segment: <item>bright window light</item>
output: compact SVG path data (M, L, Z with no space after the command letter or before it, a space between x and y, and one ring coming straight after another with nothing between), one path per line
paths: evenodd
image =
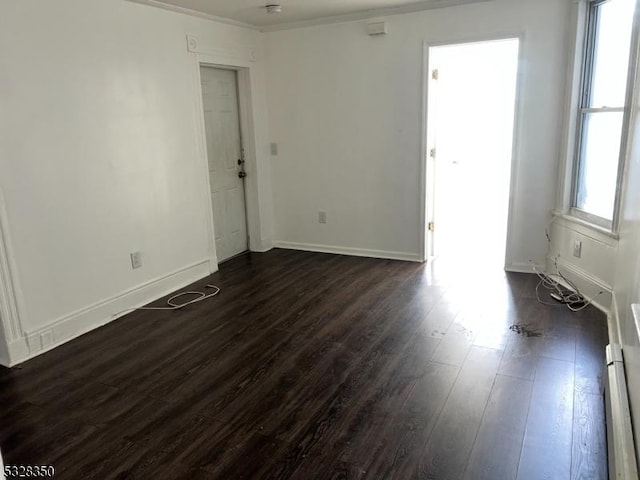
M573 204L574 212L604 226L612 228L616 202L626 95L635 0L594 0L590 4L584 72L580 125L580 145L575 172Z
M607 112L586 115L583 129L585 138L581 166L582 167L578 184L577 205L583 210L605 219L612 219L617 180L618 158L620 150L623 113L619 112Z
M597 108L602 107L624 107L625 99L633 17L635 0L610 0L597 6L597 21L595 27L595 40L592 71L593 75L589 106Z

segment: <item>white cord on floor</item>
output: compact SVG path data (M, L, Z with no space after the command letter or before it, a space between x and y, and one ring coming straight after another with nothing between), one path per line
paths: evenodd
M136 307L123 310L114 314L113 316L117 316L123 313L138 310L177 310L192 304L206 300L218 294L222 290L218 287L208 283L205 288L212 288L216 290L213 293L209 294L197 291L187 291L181 292L170 297L167 301L168 307ZM198 297L183 303L175 303L174 300L185 295L195 295Z
M557 274L546 274L533 267L535 273L540 279L535 289L537 301L543 305L556 306L566 305L568 309L574 312L580 311L591 305L594 299L604 292L601 291L590 299L587 299L579 290L576 285L564 276L559 270L555 262ZM542 286L556 294L562 299L555 303L545 302L540 298L539 289ZM570 289L565 287L557 280L552 277L558 277L568 285Z
M568 309L574 312L580 311L590 306L595 298L604 293L602 290L590 299L587 299L579 290L577 286L562 274L558 267L557 260L557 255L554 264L557 274L549 274L539 271L534 265L533 269L540 279L535 289L537 301L544 305L557 306L566 305ZM549 249L553 252L553 246L551 238L551 229L553 222L559 217L553 213L545 228L545 233L548 243ZM546 302L540 298L539 289L541 286L551 291L552 299L554 294L559 298L556 303ZM561 281L570 287L566 288L561 282ZM554 277L559 279L557 281Z

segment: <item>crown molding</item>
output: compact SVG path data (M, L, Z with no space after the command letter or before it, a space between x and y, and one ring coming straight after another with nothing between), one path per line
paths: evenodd
M270 32L337 23L342 23L363 20L378 17L404 14L463 5L488 2L494 0L432 0L416 2L405 5L371 9L345 14L321 17L309 20L286 22L270 25L260 26L239 21L165 3L159 0L124 0L129 2L151 6L174 12L202 18L220 23L246 28L263 32Z
M250 24L223 17L221 17L190 9L183 7L167 4L158 0L124 0L131 3L135 3L154 7L173 12L201 18L220 23L259 31L260 27Z
M310 20L283 23L260 27L261 32L271 32L338 23L343 23L364 20L379 17L405 14L469 4L490 2L494 0L432 0L427 2L423 1L400 6L371 9L347 14L336 15L332 16L320 17Z

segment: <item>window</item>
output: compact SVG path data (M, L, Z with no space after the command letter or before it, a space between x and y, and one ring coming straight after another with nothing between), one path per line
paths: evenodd
M607 228L613 228L618 196L618 180L620 173L620 160L624 153L622 142L625 118L632 31L636 0L594 0L589 3L588 21L579 123L579 145L574 177L572 213Z

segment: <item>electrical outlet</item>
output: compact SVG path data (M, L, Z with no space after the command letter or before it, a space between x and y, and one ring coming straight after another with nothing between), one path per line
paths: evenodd
M573 256L579 258L581 257L581 252L582 244L580 240L574 240L573 249Z
M142 267L142 261L141 252L137 251L130 253L130 256L132 269L136 269Z
M327 222L327 212L325 211L319 211L318 214L318 220L320 224L326 224Z

